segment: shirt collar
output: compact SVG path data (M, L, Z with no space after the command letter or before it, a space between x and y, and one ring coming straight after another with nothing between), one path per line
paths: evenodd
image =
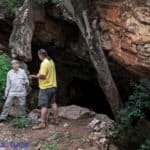
M45 58L43 61L43 62L49 59Z
M18 73L20 70L20 69L19 67L17 72L15 72L14 68L13 71L14 73Z

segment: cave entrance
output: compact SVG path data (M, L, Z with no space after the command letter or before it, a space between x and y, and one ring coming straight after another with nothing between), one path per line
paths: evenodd
M83 61L77 57L71 52L65 49L61 49L56 47L53 47L53 45L45 44L39 45L32 43L32 58L33 56L32 62L28 63L28 67L31 74L34 74L38 72L40 65L40 61L37 54L37 50L40 48L44 48L48 51L48 55L54 60L56 67L58 84L57 97L58 104L61 106L70 105L76 105L88 108L98 113L101 113L106 114L110 117L112 117L112 113L108 103L107 102L105 96L102 91L98 84L96 77L96 73L92 66L88 63ZM32 84L32 88L33 90L37 90L38 88L38 84L35 80Z
M77 78L73 78L72 83L71 81L70 86L69 91L68 89L70 96L69 94L70 100L70 104L73 104L88 108L98 113L102 113L106 114L111 117L113 117L109 105L106 100L105 96L98 84L97 80L96 79L90 80L85 80Z

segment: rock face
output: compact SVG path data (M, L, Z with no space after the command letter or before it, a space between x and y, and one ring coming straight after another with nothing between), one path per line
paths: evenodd
M149 4L150 6L149 0L145 0L141 1L137 0L130 0L120 1L116 0L112 1L100 0L102 1L98 0L96 2L97 8L100 14L101 21L100 22L100 27L102 31L102 40L103 48L113 57L120 63L128 69L143 77L150 77L149 73L150 69L150 13Z
M126 69L130 70L143 77L149 77L150 65L150 24L149 0L145 0L141 1L137 0L129 0L121 1L115 0L111 1L103 0L95 0L95 4L99 13L100 19L100 29L101 27L103 49L118 62L122 65L126 67ZM43 13L43 9L39 8L38 6L34 6L34 10L36 10L34 14L34 20L36 23L36 27L34 35L33 42L39 43L43 42L50 42L55 41L55 44L62 47L69 41L67 41L70 37L66 39L64 37L68 37L64 31L67 30L63 28L64 23L60 24L61 23L57 21L62 17L59 16L60 12L54 7L48 5L45 9L46 13L48 17L47 19ZM2 30L0 32L0 50L8 50L8 45L9 38L12 28L11 19L6 17L7 11L5 6L0 6L0 26ZM71 43L70 47L77 56L89 62L89 57L86 49L87 49L82 38L78 37L78 44ZM31 59L30 52L25 57ZM50 18L51 17L58 19L53 22ZM27 34L32 38L32 34ZM22 55L21 52L20 50L20 55ZM40 12L37 11L40 10ZM44 34L47 33L47 35Z
M38 122L40 115L40 110L36 109L32 110L28 115L28 118L30 122L34 124L37 123L38 123Z
M13 28L9 41L9 46L11 49L11 53L13 58L14 58L18 57L23 59L25 61L30 61L32 60L31 47L32 38L34 30L34 26L33 11L32 3L28 0L25 0L23 6L19 8L18 12L16 13L16 17L13 23Z
M3 6L0 6L0 30L1 28L0 33L0 52L4 52L5 50L7 53L8 48L9 38L12 28L11 23L11 18L8 18L7 13L8 13L6 8L5 5L1 5Z
M102 31L102 40L103 48L116 60L128 69L143 77L149 77L148 72L149 72L150 64L150 23L149 0L145 0L141 1L137 0L130 0L120 1L116 0L112 1L101 0L95 0L98 12L99 12L101 20L100 23L100 27ZM57 43L55 44L59 46L63 46L68 41L64 41L64 29L58 25L56 20L56 24L51 21L43 15L42 17L40 12L36 11L34 14L34 22L38 22L33 40L36 42L46 41L50 42L54 39ZM10 34L12 29L10 19L6 18L7 11L4 6L0 6L0 26L3 30L0 31L0 36L1 42L0 49L8 49L8 42ZM83 43L83 40L79 37L80 46L72 44L72 50L74 50L79 57L86 60L88 59L86 48ZM49 17L55 17L60 20L56 15L59 11L53 7L48 7L48 5L45 9ZM46 19L47 21L46 25L42 24ZM79 53L78 49L82 49L82 53ZM39 8L35 8L33 9L40 10ZM48 33L47 37L44 33ZM57 30L59 32L52 32ZM42 27L43 31L40 30Z

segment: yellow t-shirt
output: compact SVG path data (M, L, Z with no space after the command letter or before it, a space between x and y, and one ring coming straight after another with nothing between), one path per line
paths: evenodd
M41 75L45 75L46 77L46 79L39 79L39 88L41 89L45 89L55 87L57 87L56 74L55 65L52 59L50 60L49 61L46 57L41 64L39 74Z

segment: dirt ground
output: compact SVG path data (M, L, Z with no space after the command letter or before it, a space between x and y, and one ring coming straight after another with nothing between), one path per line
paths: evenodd
M87 138L90 133L90 129L88 128L88 124L92 118L91 118L84 120L85 119L73 121L68 120L60 119L60 124L57 126L53 125L49 123L47 128L42 130L32 130L31 128L32 124L31 126L27 128L23 128L19 129L15 128L11 125L10 120L4 123L0 123L0 150L13 150L17 149L22 150L89 150L91 146L92 147L94 146L92 143L86 140Z

